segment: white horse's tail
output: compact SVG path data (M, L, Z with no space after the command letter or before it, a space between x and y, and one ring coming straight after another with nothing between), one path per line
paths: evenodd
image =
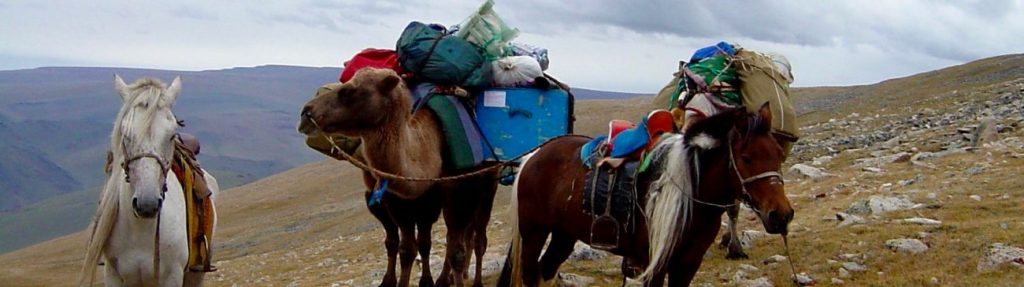
M108 182L102 192L99 204L91 226L91 232L89 240L86 247L86 252L79 278L78 286L89 286L93 283L95 273L102 253L108 240L114 224L118 215L119 203L119 197L118 184L121 184L117 180L108 178ZM110 176L117 176L116 172Z
M650 262L638 279L645 282L651 280L654 275L665 270L677 243L690 219L692 203L689 199L692 194L692 187L690 178L689 157L680 134L661 141L655 149L655 153L663 153L661 166L662 172L659 178L649 188L647 201L644 209L648 228L649 256Z
M510 202L509 221L511 228L511 243L508 262L511 266L510 279L511 286L516 287L522 286L522 280L521 249L522 240L519 228L519 212L518 205L519 183L521 177L529 160L536 152L524 156L520 166L521 167L513 183Z

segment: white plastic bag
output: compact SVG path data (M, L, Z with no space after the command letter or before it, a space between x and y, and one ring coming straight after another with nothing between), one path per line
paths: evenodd
M487 60L494 60L510 54L507 50L507 43L519 35L518 29L507 26L501 18L493 10L494 0L486 0L478 10L459 26L456 36L476 45L483 50Z
M503 87L518 86L526 86L532 84L537 77L542 77L543 73L540 65L537 60L529 56L513 56L499 59L492 63L493 71L493 78L495 86Z

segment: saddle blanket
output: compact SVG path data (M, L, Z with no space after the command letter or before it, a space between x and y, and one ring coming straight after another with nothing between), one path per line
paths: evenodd
M583 194L583 204L582 208L584 212L595 216L610 215L622 224L627 223L637 207L635 190L637 172L640 161L627 161L617 169L604 165L589 170L587 174Z
M420 83L412 88L412 96L414 100L414 112L425 106L429 108L434 112L441 124L445 139L445 149L446 160L452 163L454 168L461 169L475 167L484 161L484 155L481 134L475 123L472 115L464 102L455 96L439 94L435 85L428 83Z

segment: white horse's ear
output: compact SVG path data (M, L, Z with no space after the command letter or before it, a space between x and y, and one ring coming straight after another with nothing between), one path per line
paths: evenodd
M171 104L173 104L180 93L181 87L181 78L180 76L176 76L170 85L167 90L169 99Z
M115 74L114 75L114 85L115 89L121 98L123 102L127 100L129 94L127 85L119 75Z

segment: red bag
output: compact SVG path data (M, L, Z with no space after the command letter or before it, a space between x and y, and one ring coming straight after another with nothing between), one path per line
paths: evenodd
M342 82L346 82L353 77L357 70L367 67L382 68L386 68L394 70L400 75L404 73L398 62L398 56L395 50L383 49L367 48L356 54L349 61L345 62L345 66L341 72L339 80Z

